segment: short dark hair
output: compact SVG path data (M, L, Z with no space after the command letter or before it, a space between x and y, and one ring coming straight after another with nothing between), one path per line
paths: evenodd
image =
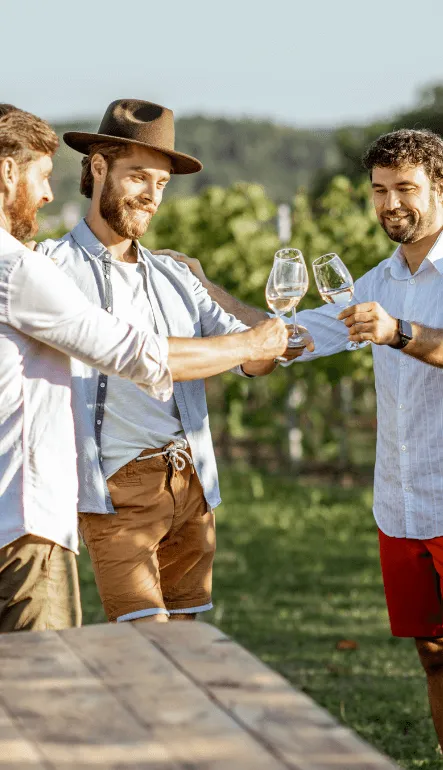
M403 168L401 167L423 165L430 180L434 183L443 180L443 139L437 134L429 130L401 129L379 136L367 149L361 161L372 177L372 170L377 167Z
M88 198L92 198L93 188L93 177L91 169L91 161L93 156L98 153L104 157L108 164L108 170L110 170L114 162L117 158L129 155L132 149L132 144L120 143L100 142L102 143L95 143L90 146L88 155L82 159L82 169L80 183L80 193Z
M30 113L14 108L10 105L0 105L5 109L0 115L0 158L13 157L19 165L27 165L34 157L37 152L53 156L59 145L59 141L57 135L47 122Z

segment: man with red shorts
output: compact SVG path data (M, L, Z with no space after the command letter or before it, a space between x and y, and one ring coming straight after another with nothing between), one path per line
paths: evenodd
M427 676L431 710L439 741L443 745L443 414L443 349L443 139L430 131L400 130L379 137L365 153L364 164L370 174L375 209L379 222L391 239L400 245L392 255L356 281L353 305L337 316L337 308L330 304L297 313L298 320L310 329L315 345L315 353L305 351L299 361L304 361L344 350L348 341L372 341L377 397L377 452L374 486L374 514L379 530L381 562L392 635L415 638L417 649ZM216 302L247 324L256 323L265 313L245 306L206 279L199 261L184 258Z

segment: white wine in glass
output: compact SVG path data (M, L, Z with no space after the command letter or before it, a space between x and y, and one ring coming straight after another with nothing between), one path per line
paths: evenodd
M275 275L274 268L272 268L268 280L265 291L266 301L269 308L274 314L280 317L291 311L296 304L296 297L280 297L275 287Z
M354 283L351 274L339 256L335 253L330 253L322 256L313 261L312 265L317 286L320 295L324 301L338 306L342 308L349 306L353 300L354 292ZM370 344L370 341L365 341L361 343L349 341L346 346L347 351L357 350Z
M301 251L293 248L285 248L278 250L274 256L274 264L273 268L275 292L278 298L278 304L281 309L281 313L292 310L292 321L294 328L294 332L288 340L288 347L305 347L306 342L298 330L296 323L296 308L307 291L309 283L307 268Z

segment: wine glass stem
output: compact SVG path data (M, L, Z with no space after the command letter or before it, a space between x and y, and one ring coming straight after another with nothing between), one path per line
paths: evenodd
M294 338L298 337L298 329L296 321L296 307L293 307L292 312L292 322L294 329L292 335L290 336Z

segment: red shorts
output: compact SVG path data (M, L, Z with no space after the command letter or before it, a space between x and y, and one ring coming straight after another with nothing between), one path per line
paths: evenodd
M380 554L384 586L392 634L399 637L443 637L443 536L425 540L389 537L379 530Z

